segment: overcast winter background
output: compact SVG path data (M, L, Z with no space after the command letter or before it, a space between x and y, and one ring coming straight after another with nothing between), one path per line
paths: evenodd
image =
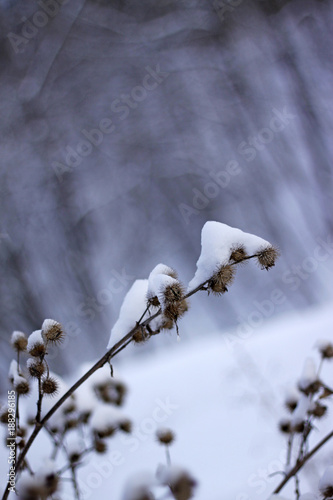
M29 333L49 317L61 321L68 331L69 345L50 364L60 372L69 371L69 354L75 350L76 359L86 360L103 353L123 298L135 278L144 278L159 261L176 268L185 284L193 277L200 250L200 230L206 220L217 220L261 236L279 247L283 256L271 273L259 273L254 264L240 270L235 285L221 298L194 297L190 313L180 325L184 343L196 336L207 335L213 327L255 329L265 318L323 303L331 299L332 267L332 61L331 57L332 1L284 0L237 1L183 0L136 1L122 0L74 0L42 3L22 0L2 0L0 4L1 42L1 214L0 239L1 261L1 370L6 374L10 354L9 337L14 328ZM277 304L269 298L277 288L281 297ZM170 342L160 340L153 343L155 349Z

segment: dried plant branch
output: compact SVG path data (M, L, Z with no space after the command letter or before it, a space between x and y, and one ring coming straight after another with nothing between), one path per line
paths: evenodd
M24 464L25 457L40 431L52 416L73 393L94 373L101 368L126 347L132 340L133 335L137 331L138 325L144 327L150 323L156 318L161 315L162 310L160 309L153 315L143 321L142 321L149 308L147 307L141 317L139 322L120 340L110 349L76 382L72 386L54 405L41 420L41 400L42 402L41 387L39 391L38 409L37 413L35 426L25 446L22 450L17 460L16 469L16 473L18 473ZM199 291L204 289L210 279L208 279L179 299L179 303L190 297ZM243 263L242 262L259 256L259 254L255 254L253 255L244 257L242 260L228 264L231 266ZM7 500L9 493L9 481L2 496L2 500Z
M312 456L323 446L333 437L333 431L332 431L324 437L310 452L304 455L302 459L297 461L295 465L288 473L276 488L273 492L273 494L278 494L288 482L292 477L296 476L299 471Z

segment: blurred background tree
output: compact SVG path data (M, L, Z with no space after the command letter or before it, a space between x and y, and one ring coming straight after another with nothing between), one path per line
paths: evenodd
M88 359L103 352L123 297L135 278L146 277L159 261L176 268L185 282L192 278L200 248L200 231L205 220L217 220L261 236L280 247L282 255L278 268L266 280L258 280L249 301L248 290L256 276L251 266L236 282L238 300L194 300L192 313L182 326L184 337L208 332L217 322L226 329L240 323L277 287L286 299L269 315L304 308L329 299L332 267L332 113L332 61L329 56L332 15L331 1L297 0L285 1L159 0L128 1L84 0L29 2L22 0L1 0L0 7L1 123L1 302L3 310L0 316L2 357L10 357L9 339L13 329L29 332L40 327L44 317L56 318L81 338L74 346L78 359ZM113 131L95 137L87 144L87 133L98 128L112 119ZM60 372L67 369L66 349L54 362ZM272 120L279 116L280 130L275 129ZM233 175L225 175L233 164ZM322 259L315 257L320 246ZM6 374L7 362L0 365Z

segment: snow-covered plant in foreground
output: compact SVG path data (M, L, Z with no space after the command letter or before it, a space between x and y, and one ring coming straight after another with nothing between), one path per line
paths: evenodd
M117 432L130 433L132 426L131 419L120 410L127 388L122 381L113 377L112 359L130 343L140 343L163 331L175 328L178 335L179 319L188 311L188 299L197 292L202 291L219 295L225 293L232 283L238 265L254 258L261 269L268 269L274 266L278 252L270 243L258 237L218 222L209 221L205 224L202 231L201 252L194 277L186 288L181 282L175 270L161 263L153 269L148 278L135 281L125 298L117 321L112 329L106 353L69 388L58 376L50 372L47 361L47 346L61 342L65 334L60 323L51 319L46 319L39 330L34 331L28 338L21 332L13 332L12 345L17 357L10 365L9 378L15 398L16 411L14 416L10 414L10 408L1 408L0 419L4 424L12 417L16 427L14 471L10 476L2 498L6 500L11 490L17 492L22 500L29 500L54 498L65 478L72 480L74 496L80 498L77 469L88 453L106 453L109 440ZM139 487L131 484L124 496L124 500L155 500L154 487L166 488L166 495L177 500L187 500L192 497L197 482L185 468L171 464L169 448L174 438L172 431L163 429L157 433L157 441L166 448L167 462L146 484L140 476ZM42 429L50 438L53 444L50 462L38 470L31 470L27 453ZM20 397L26 397L30 390L31 395L27 403L26 422L21 422L19 409ZM314 393L311 385L302 391L309 397ZM306 410L317 411L313 405L317 401L313 398ZM63 459L64 465L58 468L59 456ZM81 392L81 385L86 382L85 393ZM23 364L22 355L28 355L28 360ZM324 346L324 353L331 352Z

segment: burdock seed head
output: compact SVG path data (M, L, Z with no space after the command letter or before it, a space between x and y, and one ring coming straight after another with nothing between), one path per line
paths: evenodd
M162 444L167 445L169 445L174 442L175 438L175 436L172 430L168 429L158 429L156 433L157 440Z
M23 332L19 331L15 331L12 333L11 340L11 344L14 349L18 352L25 351L27 347L28 341L26 336Z
M61 324L58 322L54 320L50 319L45 319L42 326L42 335L45 341L46 342L53 343L57 344L62 342L65 336L65 333Z
M28 338L27 350L30 355L34 357L40 357L45 355L46 353L46 347L42 336L42 332L41 330L37 330L30 334Z
M261 269L265 269L267 270L275 265L275 263L277 259L280 254L277 248L273 247L274 246L271 246L264 248L259 251L257 257L258 262L261 268Z
M30 376L38 379L42 377L42 376L45 372L45 366L44 362L40 362L39 359L35 358L29 358L27 361L27 366Z
M57 394L59 387L57 380L53 377L50 376L45 378L42 382L42 388L43 394L53 396Z
M209 290L218 295L228 291L227 286L231 285L234 279L235 273L235 267L230 265L224 265L226 266L221 266L208 282L208 286Z
M236 262L240 262L244 260L247 256L247 254L244 245L235 245L231 250L230 261Z

